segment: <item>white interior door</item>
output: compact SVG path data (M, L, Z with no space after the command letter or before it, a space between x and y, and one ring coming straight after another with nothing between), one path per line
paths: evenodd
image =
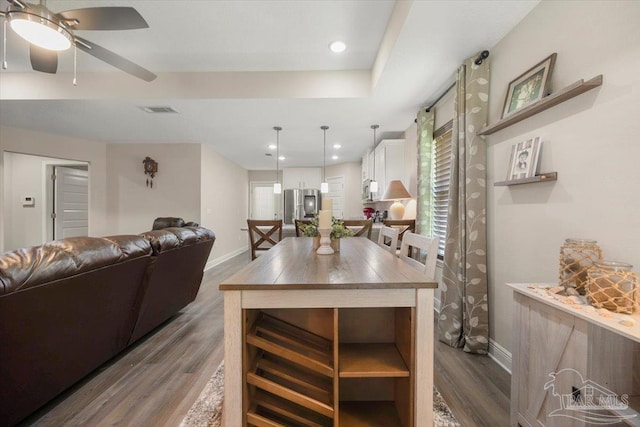
M261 183L251 182L251 192L250 196L251 200L250 207L251 205L250 219L263 220L271 220L278 219L279 203L280 197L273 192L273 183Z
M344 177L334 177L326 179L329 186L329 191L324 198L333 199L333 211L332 215L336 218L344 218Z
M54 239L60 239L69 237L88 236L88 219L89 215L88 208L88 171L74 168L55 166L54 205Z

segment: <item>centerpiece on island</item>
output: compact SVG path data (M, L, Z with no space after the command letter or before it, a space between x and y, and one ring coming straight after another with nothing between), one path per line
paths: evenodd
M343 221L335 218L336 217L331 217L331 231L330 236L331 242L331 246L334 251L339 252L340 248L340 239L344 237L351 237L355 234L353 231L345 227ZM311 222L300 227L300 229L305 237L313 237L313 247L315 251L320 245L320 234L318 230L318 216L315 215Z

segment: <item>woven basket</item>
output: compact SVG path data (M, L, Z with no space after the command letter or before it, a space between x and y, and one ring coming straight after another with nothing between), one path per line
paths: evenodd
M630 264L608 261L597 261L588 271L588 279L586 289L586 298L589 303L598 308L604 308L619 313L632 314L637 306L638 302L638 275L631 271L632 266Z
M585 286L587 282L587 271L594 263L602 258L602 252L596 241L583 239L566 239L560 250L559 269L559 285L565 288L575 288L580 294L585 295Z

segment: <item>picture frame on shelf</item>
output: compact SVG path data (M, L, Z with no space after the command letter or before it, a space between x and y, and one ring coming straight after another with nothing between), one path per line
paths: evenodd
M502 118L505 118L535 101L539 100L550 93L550 86L551 78L557 55L557 53L554 53L549 56L516 78L509 84L503 109Z
M540 137L535 137L530 139L513 145L512 148L506 180L508 181L529 178L536 176L540 152L541 150L542 142Z

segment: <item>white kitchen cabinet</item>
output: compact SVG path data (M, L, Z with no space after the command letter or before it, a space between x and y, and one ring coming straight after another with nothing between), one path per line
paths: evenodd
M366 180L370 179L371 175L370 172L370 168L371 164L370 163L369 158L371 154L371 151L367 151L362 157L362 181L366 181Z
M395 139L391 140L382 140L375 149L375 167L371 175L371 179L375 179L378 183L378 192L372 194L374 202L380 200L386 190L388 183L393 180L401 180L406 188L405 170L404 165L405 161L404 156L404 139Z
M322 168L283 168L283 185L284 189L320 189L320 185L322 181Z

